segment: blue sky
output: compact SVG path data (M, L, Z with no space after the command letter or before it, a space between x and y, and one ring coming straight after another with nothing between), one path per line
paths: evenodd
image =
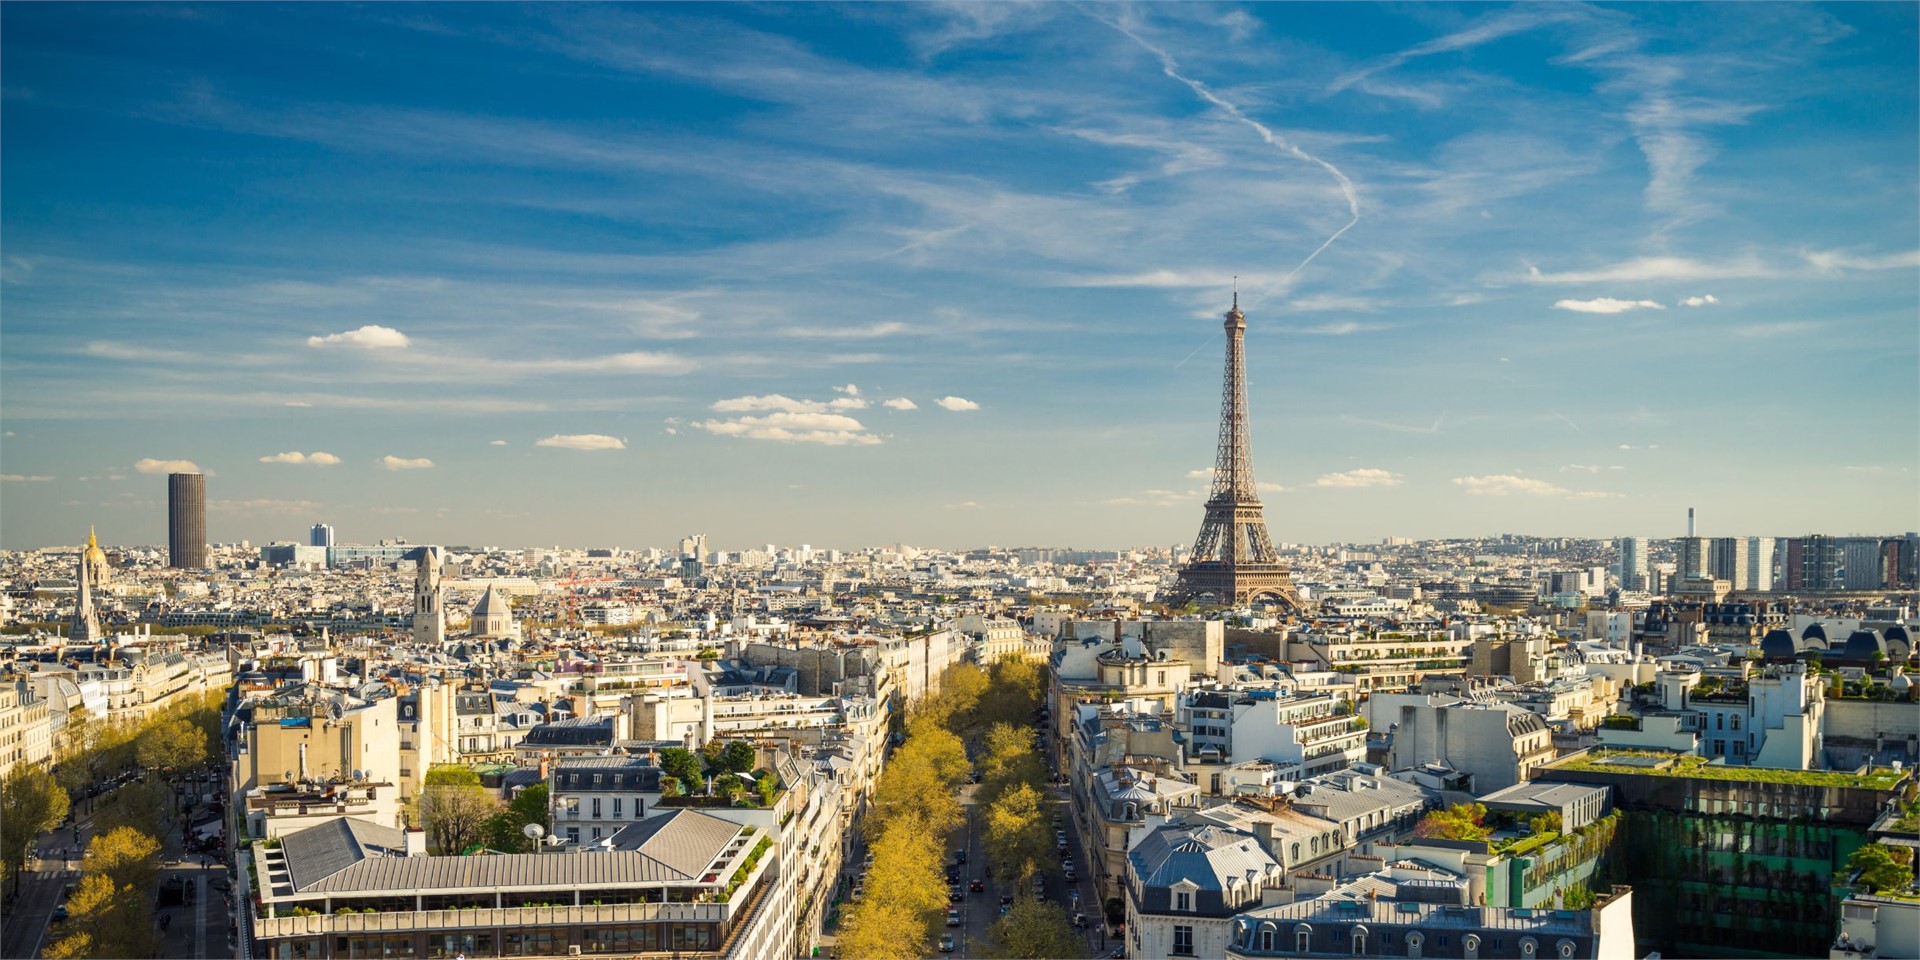
M1248 334L1255 459L1276 540L1300 542L1487 534L1676 535L1693 504L1708 535L1887 532L1918 528L1920 294L1915 5L959 5L569 6L5 4L1 54L0 545L74 543L91 523L113 544L164 540L164 473L183 460L209 472L211 538L289 539L323 519L354 543L391 535L454 543L648 545L700 530L716 543L1164 544L1191 540L1213 459L1223 312L1237 274Z

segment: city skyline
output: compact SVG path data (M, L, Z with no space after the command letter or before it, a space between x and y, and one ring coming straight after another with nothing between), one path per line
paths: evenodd
M1252 448L1274 540L1299 543L1479 535L1678 536L1696 504L1704 537L1912 531L1920 426L1909 386L1920 352L1916 13L1908 6L1131 7L374 8L5 6L5 173L0 547L76 544L89 523L110 543L164 543L167 473L206 471L208 538L300 541L317 520L355 541L649 546L702 530L717 543L1138 545L1189 542L1206 498L1218 416L1221 314L1237 284L1245 311Z

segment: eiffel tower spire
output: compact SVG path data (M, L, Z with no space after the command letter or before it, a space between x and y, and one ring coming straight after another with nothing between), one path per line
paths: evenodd
M1192 599L1206 597L1223 604L1241 604L1264 598L1298 611L1302 605L1285 565L1280 561L1267 528L1252 467L1244 357L1245 316L1239 307L1235 290L1232 309L1225 315L1226 353L1217 455L1210 497L1206 503L1203 522L1186 566L1180 570L1178 594Z

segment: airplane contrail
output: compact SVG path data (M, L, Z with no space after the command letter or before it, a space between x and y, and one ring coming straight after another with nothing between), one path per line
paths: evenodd
M1164 74L1188 87L1195 95L1225 112L1234 119L1254 129L1266 143L1296 158L1322 167L1337 180L1347 203L1351 219L1311 252L1282 279L1289 280L1360 220L1360 211L1356 191L1350 179L1334 165L1306 151L1275 133L1265 125L1247 116L1240 108L1215 93L1203 83L1183 75L1176 60L1165 50L1149 42L1120 22L1095 17L1129 38L1159 59Z

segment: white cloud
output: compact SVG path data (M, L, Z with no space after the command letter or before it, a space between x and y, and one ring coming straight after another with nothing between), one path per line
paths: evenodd
M305 464L325 466L337 465L341 462L340 458L330 453L319 451L308 454L297 451L291 451L258 458L260 463L283 464Z
M815 401L794 399L778 394L760 396L745 396L717 401L710 406L715 412L729 412L780 411L790 413L826 413L829 408L827 404Z
M1560 472L1575 472L1596 473L1600 472L1602 468L1596 465L1573 464L1569 464L1560 468Z
M1773 323L1755 324L1738 328L1733 332L1738 336L1748 338L1769 338L1809 333L1819 329L1823 325L1815 321L1784 321Z
M426 458L402 458L391 455L383 457L377 462L386 469L392 471L423 469L430 468L434 466L431 460Z
M1491 475L1487 476L1471 476L1454 478L1453 483L1464 488L1468 494L1502 496L1517 494L1542 496L1567 494L1567 490L1541 480L1511 475Z
M509 445L507 441L503 439L489 440L489 446L505 446Z
M1839 251L1808 251L1801 255L1816 269L1826 274L1846 270L1861 270L1866 271L1896 269L1920 266L1920 250L1880 255L1860 255Z
M309 408L313 404L303 401L287 401L282 404L287 407L296 408Z
M956 503L943 504L943 509L947 509L951 510L958 509L979 509L980 505L976 501L969 500Z
M369 324L356 329L323 336L310 336L307 341L309 346L318 347L342 346L367 349L404 348L410 346L411 340L400 331L384 326Z
M741 437L747 439L802 443L814 443L831 446L872 445L882 443L881 438L870 433L858 420L842 414L783 410L762 416L743 416L725 420L710 420L692 423L693 427L721 436Z
M980 405L973 401L954 396L945 396L934 401L937 405L949 411L959 412L980 410Z
M1278 483L1263 482L1257 483L1257 487L1260 492L1275 493L1280 493L1289 492L1291 488Z
M1698 307L1716 304L1719 302L1715 296L1711 295L1704 295L1702 296L1694 296L1685 298L1679 301L1679 305L1689 307Z
M1210 467L1198 469L1190 470L1185 474L1189 478L1204 478L1211 479L1214 474L1214 468Z
M1571 500L1593 500L1622 498L1623 494L1601 491L1577 491L1569 494L1566 499Z
M1563 299L1555 302L1552 308L1592 314L1616 314L1638 309L1665 309L1662 304L1651 300L1625 300L1603 297L1590 300Z
M846 396L829 401L827 405L830 410L851 410L864 409L868 407L868 401L862 398L850 396Z
M179 473L198 473L202 472L194 462L182 459L167 460L150 458L142 458L133 467L138 473L153 475Z
M45 482L54 480L55 478L51 476L11 474L0 474L0 482Z
M882 405L890 409L902 411L909 411L918 409L918 405L910 399L902 397L900 398L893 398L883 401Z
M1399 485L1403 482L1402 478L1384 469L1372 468L1360 468L1348 471L1323 475L1313 482L1312 486L1323 488L1357 488L1391 486Z
M556 435L535 441L535 446L588 451L609 450L625 450L626 446L624 440L612 436L594 434Z
M861 394L857 385L850 383L843 386L834 386L833 390L851 397L857 397Z

